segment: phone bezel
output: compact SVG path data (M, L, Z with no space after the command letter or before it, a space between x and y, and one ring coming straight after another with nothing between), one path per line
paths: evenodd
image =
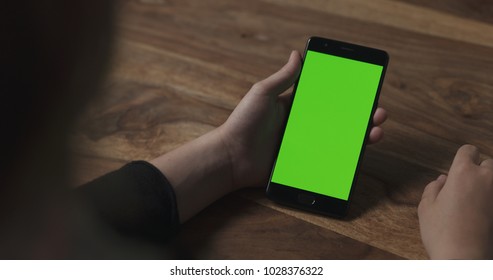
M268 198L276 202L297 208L325 215L341 218L347 215L354 188L356 184L362 159L372 125L372 117L377 107L380 93L383 83L389 59L387 52L377 49L349 43L318 37L310 37L307 42L304 53L305 57L308 50L379 65L383 66L382 72L375 97L373 103L371 112L355 171L349 194L347 201L332 197L300 189L272 182L272 176L280 149L280 144L284 136L287 122L289 118L286 118L281 139L276 156L276 160L273 165L266 192ZM295 99L298 82L300 77L299 76L293 88L293 103ZM303 69L303 64L300 75Z

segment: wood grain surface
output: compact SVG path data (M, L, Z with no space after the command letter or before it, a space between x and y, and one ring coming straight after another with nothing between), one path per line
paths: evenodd
M428 257L421 243L416 210L424 185L448 169L457 148L466 143L476 144L485 156L493 155L493 10L492 1L350 0L252 0L248 1L214 0L120 0L114 65L103 94L88 107L73 135L74 169L74 184L81 184L116 168L131 160L142 159L149 160L201 135L223 123L253 83L267 76L282 66L292 49L303 50L307 38L316 35L380 48L389 52L391 59L379 103L389 111L389 118L384 127L386 136L382 142L367 149L349 217L344 220L337 220L282 207L267 200L261 188L234 193L212 205L184 226L176 242L185 257L213 259L423 259Z

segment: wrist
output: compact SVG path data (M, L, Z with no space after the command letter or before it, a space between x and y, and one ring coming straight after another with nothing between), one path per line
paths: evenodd
M236 190L248 187L265 187L267 183L272 165L272 156L275 149L272 139L268 134L261 137L257 135L251 136L257 132L252 132L248 134L243 133L238 133L238 127L226 123L217 129L224 147L224 149L227 153L229 158L231 175L232 189Z
M239 189L235 187L235 180L233 155L228 147L227 139L224 138L224 134L222 126L215 129L204 136L208 138L208 144L209 154L212 158L212 162L211 166L216 170L210 173L216 174L223 187L225 194L232 192Z
M221 146L221 152L224 153L223 157L228 166L227 170L227 177L230 178L230 185L232 191L238 190L245 187L241 182L243 181L239 178L240 174L238 166L238 158L240 158L238 151L237 145L234 143L233 138L229 136L227 128L224 124L220 126L215 130L217 141Z
M232 187L232 167L228 152L225 149L220 130L215 129L208 133L178 148L151 161L151 163L163 172L173 187L176 196L180 221L184 222L204 208L218 199L234 190Z

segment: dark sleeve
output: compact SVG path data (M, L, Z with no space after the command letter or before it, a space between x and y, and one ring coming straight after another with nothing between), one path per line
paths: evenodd
M171 185L161 171L148 162L142 161L134 161L122 167L78 188L76 192L88 202L104 222L123 234L158 241L165 241L179 228L179 221L175 195Z

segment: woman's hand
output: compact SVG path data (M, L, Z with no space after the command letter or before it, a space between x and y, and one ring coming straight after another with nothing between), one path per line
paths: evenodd
M429 183L424 190L418 210L422 240L430 258L435 259L488 259L493 258L493 159L481 161L478 149L471 145L464 145L457 152L448 175L440 175L436 180Z
M184 145L151 161L167 178L173 187L176 195L180 221L184 222L225 194L243 187L266 185L280 138L281 130L286 118L291 99L291 93L283 93L293 85L299 74L301 66L301 57L299 52L293 51L287 64L278 71L266 79L255 84L245 96L224 124L216 129ZM383 135L383 131L378 126L387 118L384 109L378 109L374 116L374 126L370 134L370 144L379 141Z
M224 124L220 128L223 140L232 162L233 180L233 188L237 189L243 187L262 186L266 185L280 140L283 126L286 119L292 96L291 92L286 92L294 83L299 75L301 67L301 56L299 52L293 50L288 61L280 70L263 80L254 84ZM386 113L384 109L378 107L373 118L374 125L369 136L369 143L375 143L381 140L383 136L383 131L379 126L386 120Z

